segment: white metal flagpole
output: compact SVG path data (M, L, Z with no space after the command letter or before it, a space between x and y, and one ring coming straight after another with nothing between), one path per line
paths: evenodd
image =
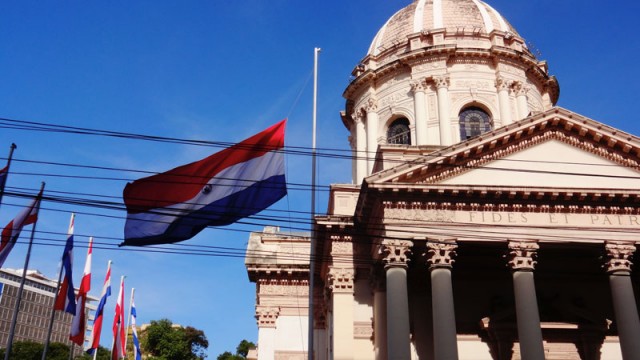
M310 248L309 275L309 288L308 333L308 347L307 352L309 360L314 360L314 287L315 283L314 279L315 259L315 238L314 223L316 204L316 142L317 103L317 87L318 59L318 55L321 49L317 47L314 50L314 74L313 97L312 132L312 165L311 198L311 225Z
M127 317L126 327L125 334L125 341L124 339L125 345L125 350L126 348L126 347L128 339L128 334L130 323L131 316L132 312L132 307L134 296L135 288L131 288L131 293L129 305L129 314Z

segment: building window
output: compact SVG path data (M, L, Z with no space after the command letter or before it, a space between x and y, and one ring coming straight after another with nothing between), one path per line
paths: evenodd
M485 111L477 107L467 107L459 114L460 132L460 139L465 140L491 130L491 118Z
M411 141L409 123L408 119L404 118L400 118L392 122L388 129L387 134L387 144L392 144L411 145Z

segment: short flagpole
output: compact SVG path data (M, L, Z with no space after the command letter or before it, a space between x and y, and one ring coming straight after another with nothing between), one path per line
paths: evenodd
M308 345L307 354L309 360L314 360L314 276L315 260L315 237L314 224L316 201L316 125L317 103L317 87L318 55L321 49L317 47L314 50L314 86L313 90L312 139L312 165L311 200L311 225L310 248L309 277L308 334Z
M26 281L27 269L28 269L31 252L33 241L37 223L37 219L33 225L29 242L21 281L16 302L16 304L13 315L5 354L5 360L9 360L9 356L11 352L12 348L13 339L15 334L15 329L22 296L24 286ZM40 191L38 197L42 194L45 186L45 182L42 182ZM37 204L36 215L37 213L39 217L40 202L42 199L39 200Z
M3 181L0 185L0 206L2 203L2 199L5 191L6 181L7 180L11 162L14 150L18 147L15 143L11 143L10 150L7 162L6 169L7 173Z
M41 360L46 360L46 356L50 343L50 339L55 318L55 305L57 296L60 290L62 275L63 270L64 266L61 259L60 265L59 274L57 281L56 290L54 295L51 313L47 334L42 356ZM72 213L70 222L73 223L75 215L75 213Z

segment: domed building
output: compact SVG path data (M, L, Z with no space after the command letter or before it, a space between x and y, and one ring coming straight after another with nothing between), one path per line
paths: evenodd
M343 94L347 102L341 116L348 133L353 155L353 184L332 184L327 214L315 217L313 250L305 236L279 233L275 227L250 236L246 260L250 280L256 283L256 316L258 320L258 359L307 359L306 349L300 347L300 338L306 341L308 318L312 318L314 359L569 359L640 359L640 325L635 294L639 276L631 270L640 222L640 138L558 107L559 86L544 62L534 56L516 30L491 5L479 0L416 0L390 17L375 36L366 55L352 72L353 77ZM308 306L310 270L314 280L312 317ZM311 250L317 260L311 270L307 258Z

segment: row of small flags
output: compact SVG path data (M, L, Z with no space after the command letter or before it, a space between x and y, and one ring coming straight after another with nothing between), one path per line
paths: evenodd
M127 211L123 245L138 246L173 243L189 239L208 226L219 226L231 224L242 218L253 215L269 207L287 194L284 163L284 134L286 119L232 146L198 161L175 168L166 172L140 179L126 185L123 192L123 198ZM56 311L64 311L73 315L70 338L74 343L82 345L84 341L85 303L90 288L92 243L90 239L83 277L77 295L72 280L74 214L72 215L58 280L59 286L52 314ZM21 294L24 283L39 210L44 188L44 182L34 201L2 230L0 246L0 267L2 266L24 227L33 223L15 314L17 314ZM124 322L124 276L120 285L113 326L112 360L124 359L126 342ZM109 262L106 281L96 313L88 353L95 353L98 346L105 302L110 293L110 266ZM131 321L136 360L142 359L135 325L135 309L132 290L131 303ZM15 145L12 144L6 167L0 169L0 205L2 199ZM5 360L10 352L15 326L15 319L11 326Z
M73 343L81 346L85 344L86 324L86 303L91 284L91 271L93 236L89 241L86 261L80 285L76 294L72 273L75 220L75 216L72 212L62 259L62 266L58 277L56 294L52 309L50 323L42 358L45 359L49 344L55 312L60 311L68 313L72 315L69 338ZM6 349L5 360L10 356L15 331L17 315L20 307L20 302L27 272L31 248L44 188L44 182L39 192L32 202L4 227L1 233L0 250L0 267L2 267L10 252L17 241L24 227L33 224L32 233L28 249L12 323ZM113 343L111 351L111 360L117 360L126 358L126 348L124 298L124 276L122 276L115 311L113 326ZM105 307L107 299L111 294L111 261L109 261L106 276L99 303L95 313L91 335L88 345L84 350L95 357L99 346ZM130 307L130 316L135 356L135 360L141 360L142 356L136 328L136 311L133 298L134 290L132 288ZM1 205L13 152L15 146L13 143L6 167L0 169L0 203Z

